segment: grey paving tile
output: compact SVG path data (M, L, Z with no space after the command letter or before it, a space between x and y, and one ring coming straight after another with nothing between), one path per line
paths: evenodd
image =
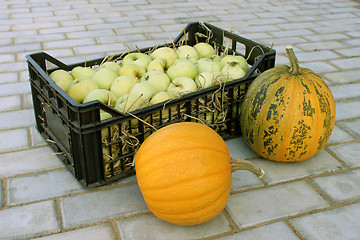
M32 109L27 109L25 110L13 111L0 113L0 130L4 130L8 129L26 127L34 125L35 122L34 113Z
M309 62L305 63L300 63L300 65L301 67L310 69L316 73L321 74L319 73L332 72L337 70L337 69L331 65L327 63L323 62Z
M360 79L360 70L359 70L355 69L357 70L339 71L331 73L327 73L323 75L326 79L334 83L342 84L347 83L351 83L358 82Z
M0 112L4 111L15 110L19 110L21 107L21 100L20 96L8 96L6 97L0 97Z
M334 34L330 34L318 35L320 34L315 35L303 36L309 41L319 41L334 40L349 39L349 36L345 35L347 34L339 33L332 33Z
M137 184L133 184L127 186L87 193L61 198L61 209L64 228L66 229L88 224L116 217L121 217L132 214L149 211L147 207Z
M24 239L59 232L60 230L60 226L58 221L57 210L56 206L54 201L46 201L18 207L12 208L4 209L0 211L0 224L1 228L0 235L0 239Z
M46 146L48 144L44 138L41 135L38 131L35 126L31 126L33 127L30 127L31 146L33 147Z
M348 166L352 167L356 167L360 166L360 161L359 157L360 153L360 142L354 142L350 143L346 143L332 146L327 147L332 152L341 160L345 162Z
M264 185L259 179L257 176L250 172L245 170L239 170L237 171L232 173L232 179L231 192L249 189L252 188L264 186Z
M11 177L17 175L36 172L38 171L51 170L65 166L63 164L49 147L43 147L45 148L40 148L9 153L5 154L0 154L0 166L1 164L0 173L0 178L4 178Z
M299 44L297 44L298 47L306 51L312 51L325 50L329 50L341 48L345 48L343 47L347 46L338 41L323 41L319 42L311 42Z
M355 57L360 55L360 47L351 47L353 48L344 49L340 49L335 52L337 52L347 57ZM357 42L356 46L360 45L359 44L359 40L357 39L353 39L348 41L356 40Z
M356 137L359 138L360 138L360 117L359 119L355 119L346 121L339 122L338 124L341 126L351 134Z
M340 102L336 102L336 120L343 120L358 117L360 117L360 100L355 100L353 101L348 101Z
M359 193L360 185L360 176L353 172L343 172L345 173L340 173L327 176L320 177L309 179L333 204L338 204L359 199L360 199L360 191Z
M311 52L295 52L297 57L300 62L311 62L325 60L331 59L335 59L339 58L339 55L331 51L327 50L321 50L323 51Z
M347 206L313 214L289 220L293 225L300 233L305 239L318 240L340 240L354 240L359 238L360 234L359 222L358 220L360 217L360 204L358 203Z
M351 58L339 59L330 61L330 62L341 69L345 69L343 70L358 68L358 67L360 64L360 57L355 57Z
M4 194L3 183L4 182L0 181L0 207L1 209L4 205Z
M256 228L224 237L218 238L218 240L248 240L252 239L261 240L278 240L282 239L291 240L297 240L299 239L296 235L286 223L282 222L277 222L275 223Z
M8 205L14 205L31 202L72 193L79 192L83 190L83 188L68 169L62 170L49 172L14 178L9 179L7 184L8 188Z
M332 132L331 136L327 144L334 144L349 141L356 139L350 135L346 132L336 125L335 125Z
M247 144L244 138L242 137L237 137L239 138L235 138L228 140L225 141L231 153L231 157L236 158L243 159L247 159L255 157L259 156L258 155L252 151L250 147Z
M315 174L329 172L336 170L345 169L345 167L325 150L321 150L321 151L311 158L301 162L289 163L285 163L266 160L262 158L251 160L265 171L265 175L263 176L263 180L269 184L272 184L285 181L292 180L303 177L309 176Z
M157 239L187 240L209 237L218 234L231 231L232 229L229 223L223 213L221 213L213 219L209 221L202 224L191 226L184 227L173 224L162 220L151 214L147 215L140 216L117 221L117 224L121 235L121 239L125 240L136 239L148 240Z
M260 189L252 191L244 192L230 195L226 208L236 225L240 228L252 226L259 223L297 214L329 206L328 203L309 186L309 185L302 181L290 183L283 184L267 188Z
M0 83L11 83L16 82L18 77L16 72L10 72L8 73L0 73Z
M14 129L16 130L0 131L0 153L15 150L24 149L28 147L28 134L26 129Z
M110 224L103 224L99 225L93 226L62 233L60 233L44 237L37 238L37 239L42 240L81 240L79 239L88 240L113 240L115 239L114 230Z
M348 84L340 85L330 86L330 88L333 94L335 100L340 100L358 97L360 96L360 83L351 83L353 84Z

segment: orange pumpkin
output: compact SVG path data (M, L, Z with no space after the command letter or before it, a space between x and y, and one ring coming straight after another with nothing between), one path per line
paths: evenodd
M169 125L158 130L147 138L140 147L135 158L135 167L138 184L147 205L152 213L163 220L183 226L199 224L207 221L213 218L223 210L227 202L229 196L232 178L231 174L232 170L232 166L228 148L221 136L212 129L202 124L193 122L183 122ZM254 172L259 175L263 174L261 169L257 168L254 164L246 161L238 161L236 164L234 159L232 164L239 169L246 169Z
M241 122L241 127L242 133L248 144L254 152L267 159L276 161L289 162L294 162L306 160L314 155L324 147L331 135L335 122L335 103L331 91L324 80L317 74L309 69L300 67L292 48L288 45L286 49L290 62L290 66L279 66L268 70L259 75L252 83L246 94L242 105Z

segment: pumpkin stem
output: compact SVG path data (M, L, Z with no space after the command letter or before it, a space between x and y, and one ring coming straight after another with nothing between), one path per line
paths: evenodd
M232 172L234 172L238 170L246 170L250 171L256 175L260 178L262 178L263 177L265 173L263 169L259 168L258 166L251 162L246 160L234 159L236 158L231 158L231 164Z
M297 75L301 74L300 73L300 68L297 57L296 57L292 47L288 45L285 47L288 58L290 62L290 71L289 69L290 74Z

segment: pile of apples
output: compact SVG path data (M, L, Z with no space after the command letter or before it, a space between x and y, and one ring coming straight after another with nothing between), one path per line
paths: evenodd
M96 68L78 66L74 68L69 72L61 69L54 71L49 75L59 87L63 90L78 103L88 102L98 100L122 112L129 112L150 105L173 99L188 93L243 77L249 69L249 65L244 57L236 55L229 55L221 56L217 55L213 46L205 42L201 42L193 46L185 45L180 46L174 49L169 47L161 47L148 54L137 52L127 54L120 63L113 61L109 61L102 64Z

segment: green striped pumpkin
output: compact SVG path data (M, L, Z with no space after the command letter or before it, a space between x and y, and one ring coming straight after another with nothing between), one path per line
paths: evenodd
M287 45L286 50L290 62L290 66L277 66L262 73L253 81L246 94L242 105L241 122L241 127L242 133L247 143L253 151L264 158L271 160L285 162L293 162L306 160L314 155L322 149L330 138L335 122L335 103L331 91L325 81L318 75L310 69L299 67L297 59L292 48Z

